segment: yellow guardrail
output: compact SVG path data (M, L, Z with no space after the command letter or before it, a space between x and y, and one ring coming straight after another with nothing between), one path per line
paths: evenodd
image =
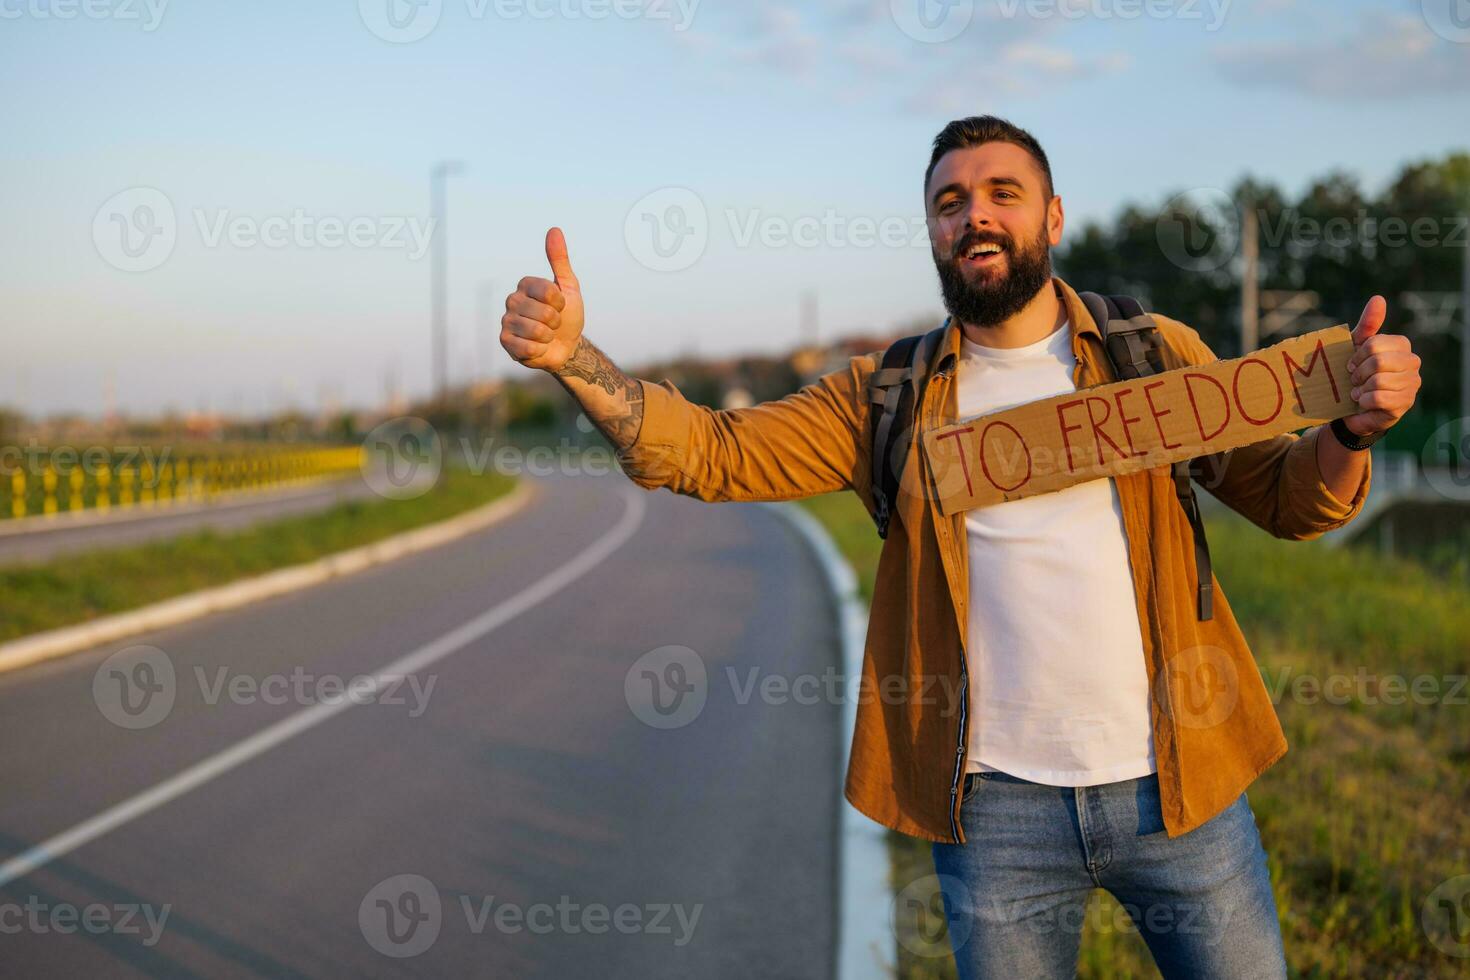
M270 490L340 476L359 469L361 447L216 447L173 450L153 447L95 448L80 451L0 446L0 520L86 511L107 512L115 508L152 507L207 500L223 495Z

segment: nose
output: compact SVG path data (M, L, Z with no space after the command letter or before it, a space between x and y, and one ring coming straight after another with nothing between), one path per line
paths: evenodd
M967 228L978 230L995 228L994 221L990 214L988 202L977 195L972 201L966 215L966 222Z

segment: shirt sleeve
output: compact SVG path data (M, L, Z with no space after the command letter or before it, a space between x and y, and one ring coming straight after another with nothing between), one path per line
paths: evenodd
M870 480L868 469L866 380L873 368L872 354L852 357L846 367L824 375L783 398L743 408L714 410L688 401L672 382L642 380L644 414L638 437L617 456L628 477L643 488L665 488L706 501L786 500L850 488L866 494Z

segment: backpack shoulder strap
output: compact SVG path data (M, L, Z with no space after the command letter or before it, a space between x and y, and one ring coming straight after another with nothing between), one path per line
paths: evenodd
M1156 324L1136 298L1129 296L1109 296L1089 292L1078 294L1098 326L1115 376L1122 381L1154 375L1164 369L1161 347L1163 341ZM1176 495L1192 528L1198 588L1197 613L1201 621L1211 620L1213 601L1212 566L1203 522L1192 480L1192 460L1182 460L1171 465Z
M1090 292L1079 294L1097 324L1116 377L1122 381L1150 375L1164 369L1160 348L1162 341L1155 323L1136 298L1129 296L1105 296Z
M925 334L912 335L893 342L885 352L880 368L870 375L868 383L870 410L871 487L875 505L874 518L880 537L886 538L897 497L900 480L912 439L916 409L920 402L934 352L948 325L947 319L944 324Z

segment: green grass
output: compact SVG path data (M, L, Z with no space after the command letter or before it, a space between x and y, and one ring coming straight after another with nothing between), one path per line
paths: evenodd
M1290 968L1300 977L1445 977L1470 975L1470 959L1452 957L1437 949L1426 932L1422 908L1437 884L1470 872L1470 692L1461 688L1455 703L1446 703L1459 678L1470 673L1470 586L1409 561L1388 559L1367 550L1329 548L1320 542L1283 542L1228 514L1209 523L1214 568L1259 662L1291 746L1289 753L1252 785L1249 795L1268 852ZM1096 925L1118 921L1112 897L1098 891L1089 910L1078 972L1084 978L1158 976L1135 930ZM865 596L870 596L880 542L857 498L849 493L806 501L857 569ZM933 871L929 842L889 832L893 880L907 883ZM906 979L955 977L952 959L916 957L899 948L900 976ZM1433 703L1395 703L1391 676L1439 688ZM1302 677L1352 679L1331 702L1299 684ZM1442 938L1444 918L1434 918L1430 926Z
M164 541L127 548L68 556L40 565L0 568L0 641L132 609L199 589L305 562L459 514L505 494L515 485L511 478L495 474L476 476L461 470L446 469L434 490L411 500L356 500L338 504L320 513L283 519L225 535L207 529Z

